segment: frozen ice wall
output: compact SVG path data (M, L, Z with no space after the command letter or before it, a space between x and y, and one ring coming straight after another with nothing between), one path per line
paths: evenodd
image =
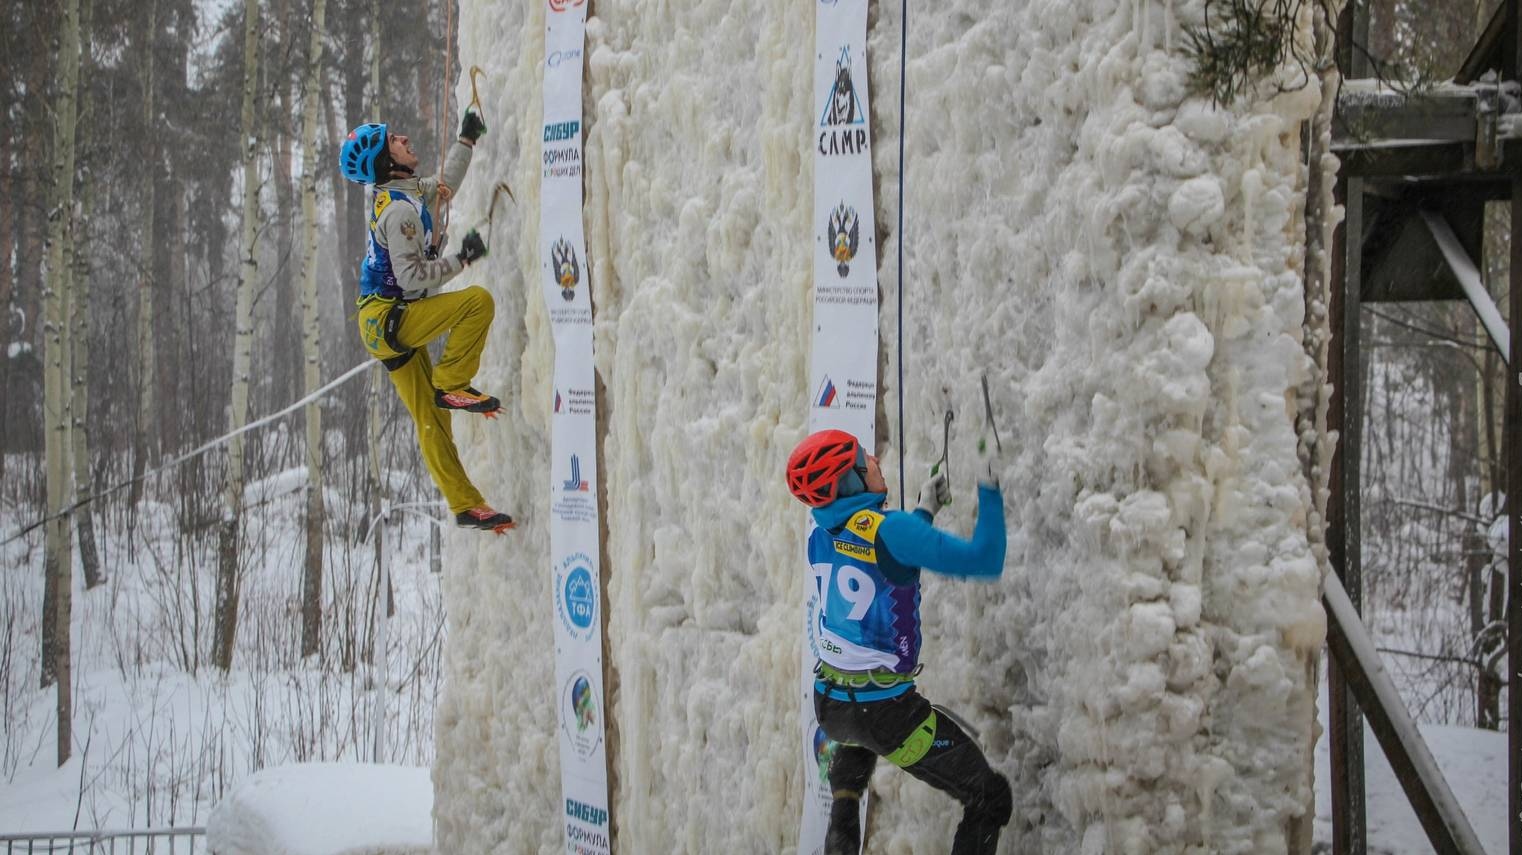
M911 5L903 424L897 420L896 333L898 3L875 3L869 19L884 339L880 448L895 489L902 446L912 492L938 454L944 402L958 406L950 462L958 497L939 522L969 532L982 417L976 377L987 370L1008 458L1002 470L1012 540L1005 577L995 585L927 582L923 691L978 727L991 760L1015 782L1018 807L1001 851L1268 852L1290 850L1309 796L1314 653L1324 634L1288 394L1303 375L1299 126L1318 100L1314 87L1226 111L1187 94L1180 25L1201 13L1200 0L951 0ZM804 775L796 708L805 518L780 478L785 455L805 431L811 304L813 2L591 0L585 97L587 223L604 437L601 453L612 807L617 849L627 853L792 852ZM526 522L506 539L457 534L448 542L448 685L439 714L436 809L440 852L542 852L560 845L547 523L552 342L536 276L543 3L464 0L459 59L485 69L481 95L490 130L454 210L455 228L485 219L492 183L507 180L519 201L494 218L490 258L466 277L494 290L498 315L478 385L510 401L508 418L460 424L460 443L486 495ZM884 764L875 780L870 852L943 852L958 813L950 800Z

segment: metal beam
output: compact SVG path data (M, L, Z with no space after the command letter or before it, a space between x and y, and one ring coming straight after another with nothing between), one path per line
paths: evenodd
M1339 435L1330 481L1328 547L1333 567L1357 604L1360 587L1360 530L1361 382L1360 329L1364 224L1364 179L1348 177L1339 183L1338 194L1345 210L1344 222L1336 234L1333 261L1337 268L1332 289L1329 323L1334 338L1329 356L1329 374L1334 388L1328 416L1329 428ZM1363 855L1366 851L1366 823L1362 720L1335 658L1328 664L1331 793L1334 855Z
M1473 88L1451 84L1417 94L1405 93L1368 81L1360 81L1358 85L1347 85L1340 91L1333 127L1334 145L1342 146L1361 143L1416 142L1475 142L1482 95Z
M1469 301L1474 308L1487 332L1506 363L1510 363L1510 333L1497 307L1485 287L1478 270L1446 219L1439 213L1423 209L1421 216Z
M1446 855L1486 855L1483 848L1399 696L1358 616L1335 574L1327 574L1323 589L1323 600L1329 620L1328 644L1394 772L1436 852Z
M1498 6L1489 23L1454 78L1456 83L1465 84L1474 82L1487 71L1499 69L1504 61L1502 50L1508 22L1508 7L1514 0L1509 1Z
M1503 446L1507 469L1508 556L1506 620L1507 624L1508 780L1508 834L1510 855L1522 855L1522 571L1522 493L1522 373L1507 369ZM1513 181L1511 217L1509 332L1512 337L1522 334L1522 174Z

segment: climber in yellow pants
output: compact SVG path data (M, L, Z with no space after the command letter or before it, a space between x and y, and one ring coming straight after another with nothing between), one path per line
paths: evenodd
M474 229L463 236L460 252L447 257L433 238L432 204L449 198L467 170L475 142L486 129L477 112L467 111L439 178L414 176L418 160L406 136L391 133L385 124L363 124L350 133L340 150L340 168L348 180L374 185L370 214L366 257L361 270L358 321L361 338L370 354L381 360L416 426L419 446L428 469L460 526L501 532L513 526L513 518L488 506L465 472L452 436L451 411L456 410L496 417L501 401L472 387L494 313L493 297L479 285L448 293L429 294L487 254L483 239ZM448 335L438 366L432 366L426 347L432 340Z

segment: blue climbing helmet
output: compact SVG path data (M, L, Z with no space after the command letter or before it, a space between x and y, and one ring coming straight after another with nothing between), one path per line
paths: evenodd
M344 177L350 181L363 184L377 184L377 160L387 150L388 126L383 123L366 123L355 128L342 143L339 155L339 166Z

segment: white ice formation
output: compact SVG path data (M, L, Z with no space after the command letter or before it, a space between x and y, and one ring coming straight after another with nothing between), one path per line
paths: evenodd
M959 407L950 459L958 498L938 522L968 532L982 418L976 378L987 371L1008 457L1002 472L1012 545L1004 578L990 586L931 579L924 588L924 694L969 718L1018 797L1001 852L1282 852L1297 848L1309 805L1316 652L1325 629L1306 532L1309 495L1296 455L1292 391L1311 367L1301 348L1304 181L1299 130L1320 99L1315 83L1225 109L1189 92L1181 26L1202 14L1202 0L948 0L910 6L903 389L896 378L899 3L874 3L869 24L883 337L881 449L895 491L902 450L911 490L939 453L943 401ZM603 427L601 455L612 809L619 852L793 852L804 768L796 721L804 516L780 477L785 454L805 431L811 290L813 4L807 0L594 0L585 59L586 222ZM499 311L478 385L510 402L508 418L458 428L469 466L490 499L527 520L510 538L457 534L448 541L448 686L439 712L435 818L439 851L516 853L558 850L561 838L548 555L548 442L552 342L538 284L538 173L543 2L465 0L459 22L459 60L484 68L481 97L491 127L454 209L455 224L484 220L493 182L508 180L519 202L495 217L489 259L465 277L492 288ZM875 779L870 852L944 852L959 811L946 797L884 764Z

